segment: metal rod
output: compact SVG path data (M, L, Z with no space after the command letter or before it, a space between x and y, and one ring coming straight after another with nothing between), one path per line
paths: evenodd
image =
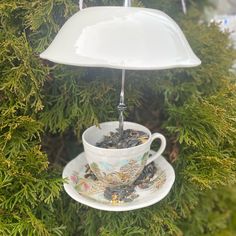
M121 139L123 135L124 125L124 112L127 107L126 106L124 102L124 93L125 77L125 69L122 69L122 82L121 86L120 101L118 107L117 106L119 113L119 135ZM132 6L131 0L124 0L124 7L131 7L131 4Z
M124 7L131 7L132 3L131 4L131 0L124 0Z
M185 15L187 13L187 9L185 0L181 0L182 6L182 8Z
M126 105L124 103L124 93L125 77L125 71L123 68L122 73L122 80L121 89L120 98L120 102L117 108L118 108L119 114L119 134L121 138L123 134L124 120L124 112L126 108Z
M83 10L83 0L79 0L79 7L80 11Z
M121 88L120 99L120 103L124 104L124 91L125 77L125 71L123 68L122 73L122 81Z

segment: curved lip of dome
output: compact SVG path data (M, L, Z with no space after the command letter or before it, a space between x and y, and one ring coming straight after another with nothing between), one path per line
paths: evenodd
M65 60L48 54L47 49L39 55L40 58L48 60L52 62L62 64L74 66L89 67L97 67L117 69L138 70L160 70L165 69L178 68L195 67L200 65L201 61L195 54L192 50L182 31L176 22L170 17L165 13L157 9L146 8L136 7L131 7L109 6L97 6L95 7L91 7L80 10L83 12L95 9L106 9L111 11L114 9L121 9L126 11L129 9L135 9L143 11L149 11L158 12L162 14L166 17L171 21L176 24L177 28L179 28L180 32L184 38L186 42L185 42L187 49L189 52L185 59L180 60L175 63L170 63L166 65L161 66L157 64L150 65L146 64L143 66L138 65L138 66L133 65L131 66L126 64L116 63L109 63L109 58L104 64L104 60L98 59L100 58L85 57L78 55L78 61L73 60L71 61L67 59ZM72 17L75 15L80 13L80 11L71 16ZM84 58L87 62L83 61ZM88 63L88 60L92 61Z
M148 66L150 67L144 66L145 67L137 66L138 67L132 66L122 66L111 64L94 63L89 64L83 63L78 63L62 61L57 59L53 59L52 57L47 58L47 57L40 54L40 58L48 60L55 63L66 65L75 66L86 67L105 68L116 69L135 70L160 70L178 68L187 68L196 67L200 65L201 65L201 60L197 58L197 59L191 62L190 61L182 64L173 64L166 66L161 66L163 67L157 66Z

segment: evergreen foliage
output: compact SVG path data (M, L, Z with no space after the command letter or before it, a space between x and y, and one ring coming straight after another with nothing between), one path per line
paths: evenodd
M182 14L180 0L152 0L134 1L136 5L157 8L166 12L179 23L195 52L202 59L202 66L195 68L144 72L128 71L127 76L126 93L128 109L126 116L128 120L143 124L152 130L164 133L168 139L168 148L165 155L175 168L176 181L169 195L159 203L147 208L129 212L117 213L100 211L82 205L69 198L62 188L63 181L61 175L62 167L81 150L81 132L86 128L96 123L117 119L116 105L118 101L121 72L117 70L105 69L80 68L53 64L39 59L38 54L47 47L62 25L70 16L78 10L78 0L2 0L0 4L0 183L0 235L62 235L115 236L148 235L152 236L165 235L179 235L232 236L236 234L236 194L235 190L236 170L236 77L230 70L236 55L232 47L227 33L221 33L216 24L199 23L203 6L207 1L187 1L189 10L186 16ZM121 5L123 1L114 0L92 1L85 1L86 6L101 5Z

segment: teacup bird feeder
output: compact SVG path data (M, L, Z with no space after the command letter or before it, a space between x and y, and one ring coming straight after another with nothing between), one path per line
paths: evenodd
M146 207L159 201L167 195L174 183L175 175L172 166L161 155L166 147L166 141L163 135L158 133L152 134L146 127L130 122L124 122L124 112L126 108L124 97L125 70L158 70L183 67L193 67L201 64L199 58L194 54L183 33L175 21L163 12L153 9L131 7L131 0L126 0L123 7L93 7L82 9L83 1L80 0L80 11L67 20L58 33L53 41L45 51L40 54L41 58L57 63L77 66L113 68L122 70L122 80L120 98L120 102L118 106L119 116L119 122L108 122L101 124L99 128L95 126L89 128L84 132L82 137L85 152L67 164L63 172L63 177L68 177L71 181L64 186L66 191L74 200L98 209L112 211L126 211ZM146 142L135 147L120 149L108 149L96 147L96 142L109 132L114 130L114 127L119 127L119 137L122 137L123 129L132 129L144 132L149 135ZM157 153L150 150L152 141L157 138L161 140L161 145Z

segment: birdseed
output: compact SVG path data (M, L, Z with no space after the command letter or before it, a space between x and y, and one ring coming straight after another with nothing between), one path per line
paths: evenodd
M99 147L109 149L121 149L133 147L140 145L144 143L149 139L149 135L146 133L142 131L140 131L129 129L127 129L123 131L123 134L121 138L120 135L118 131L116 132L110 132L110 134L103 137L103 140L100 142L96 143L96 146Z

